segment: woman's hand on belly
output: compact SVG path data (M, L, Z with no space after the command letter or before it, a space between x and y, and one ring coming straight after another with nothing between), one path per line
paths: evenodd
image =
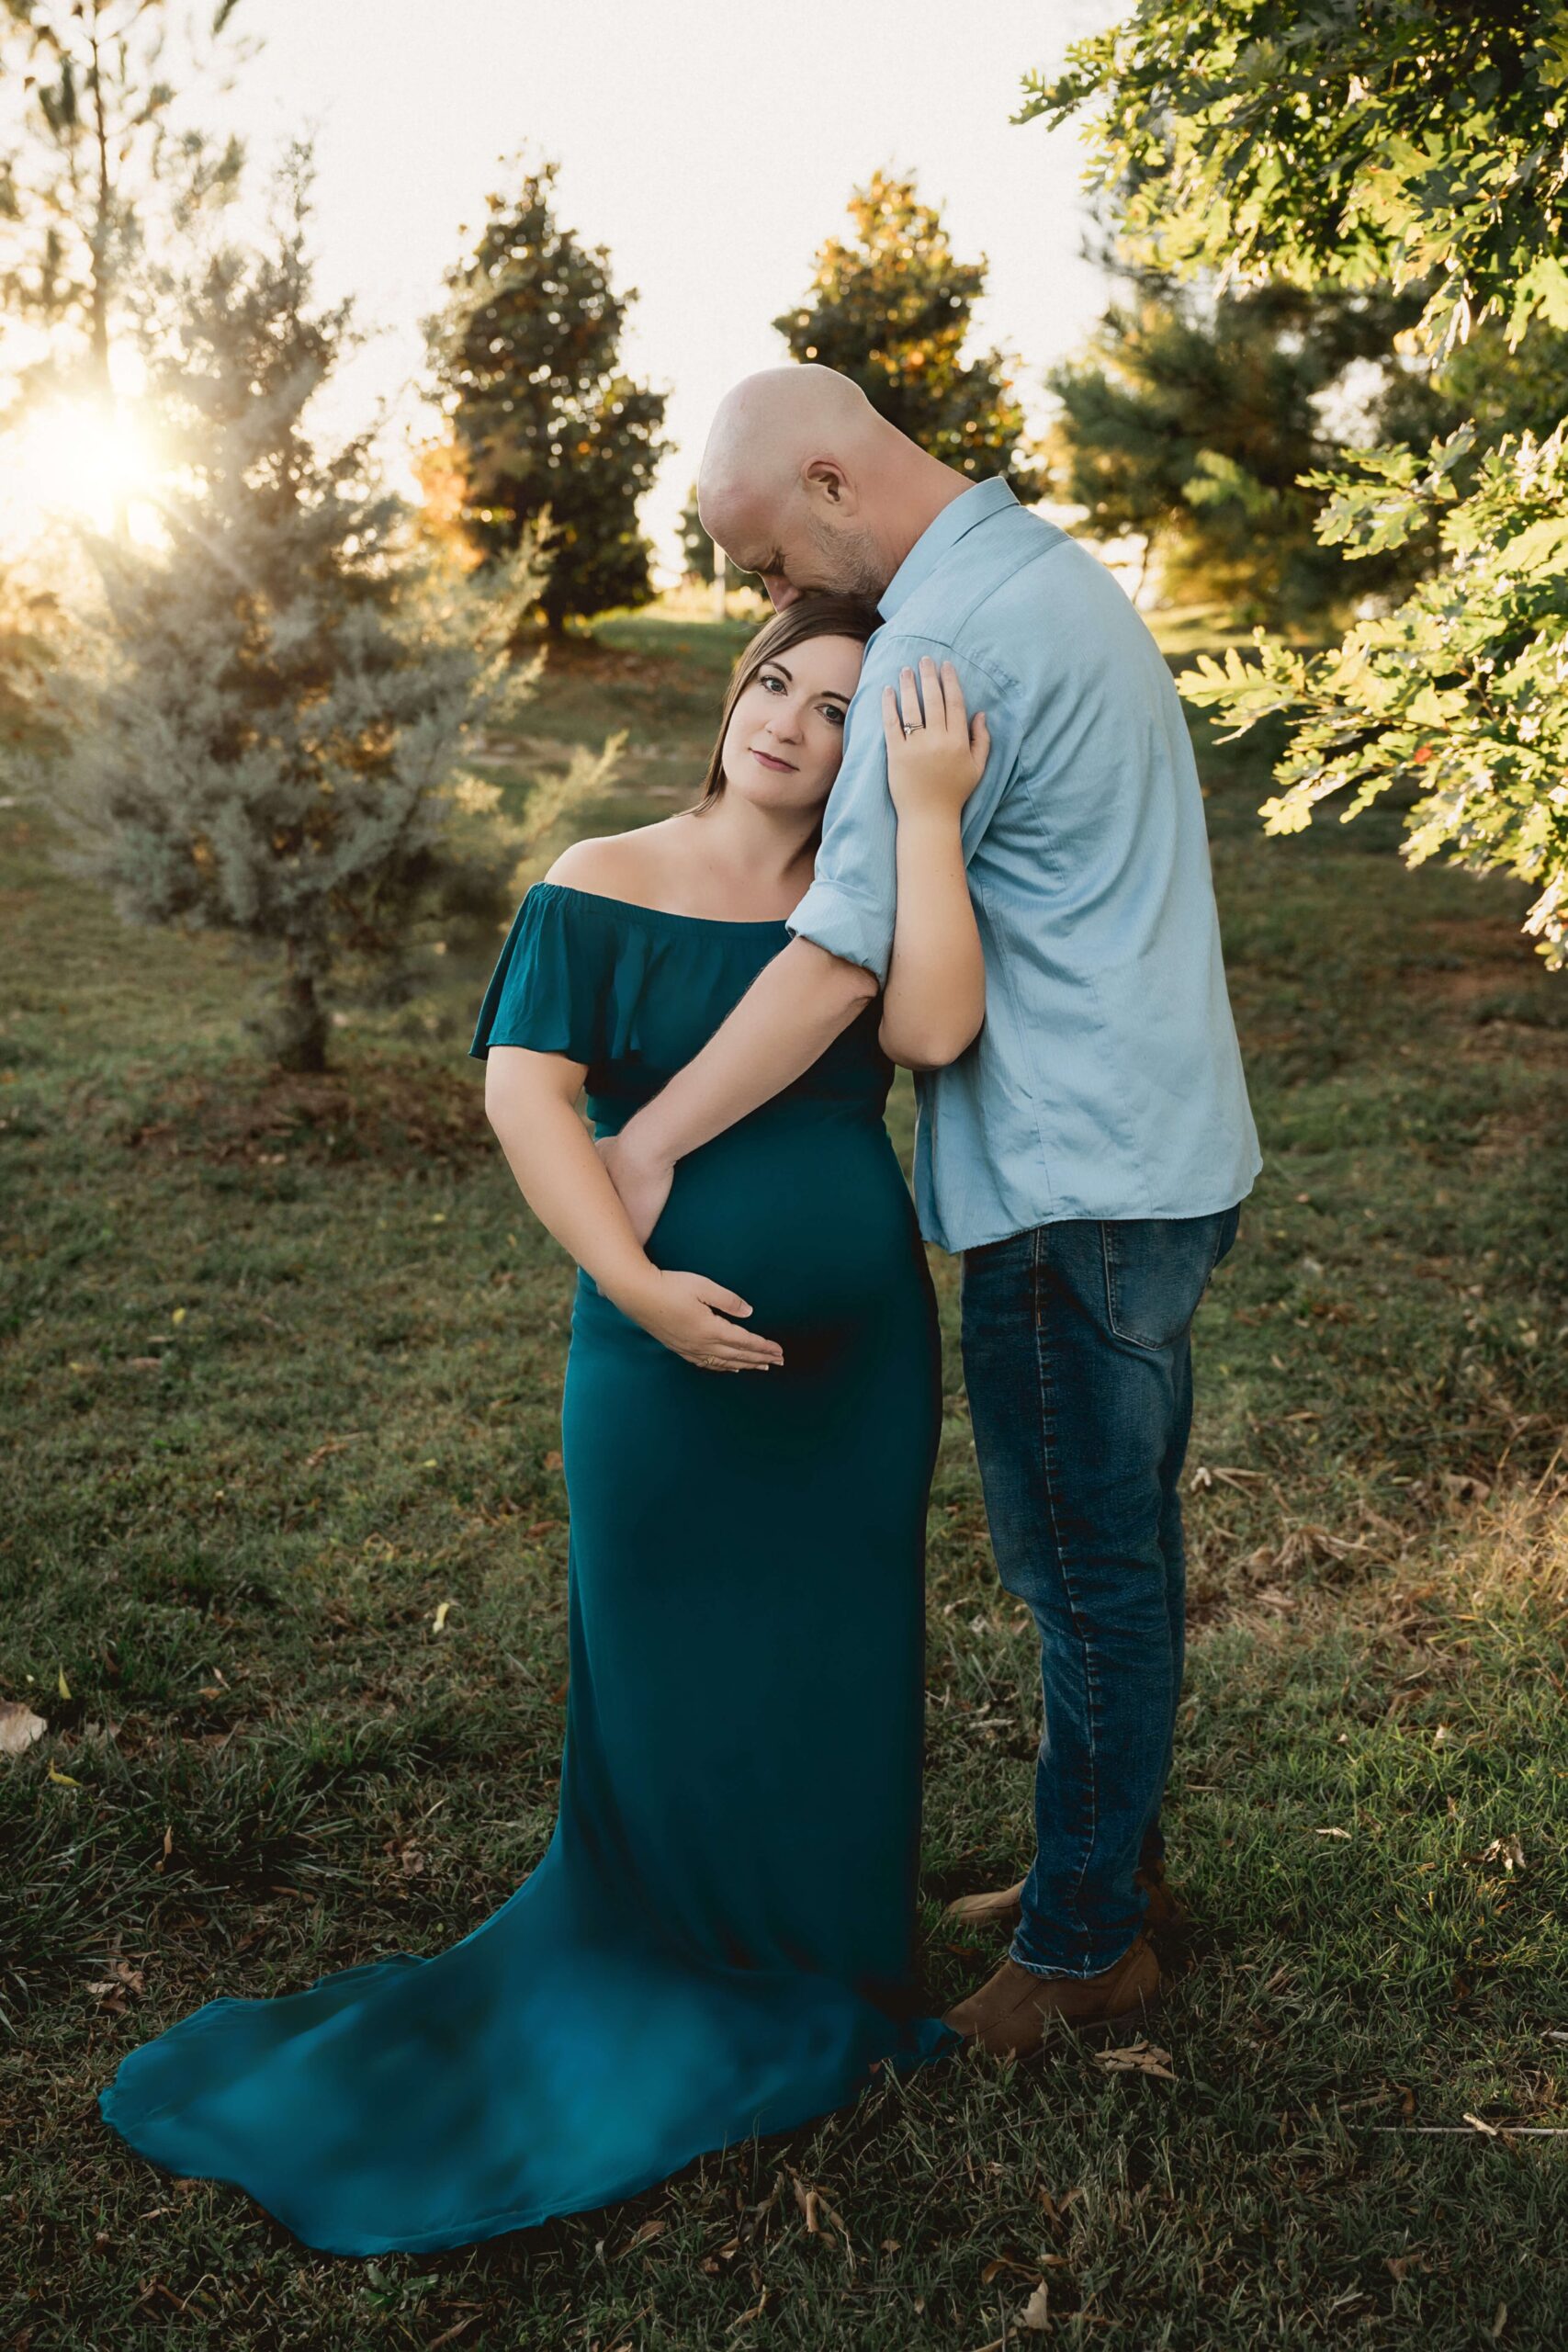
M783 1350L775 1341L742 1329L732 1317L748 1318L753 1310L748 1302L722 1284L697 1273L649 1268L649 1278L630 1294L614 1295L614 1304L668 1349L699 1368L729 1373L764 1371L783 1364Z

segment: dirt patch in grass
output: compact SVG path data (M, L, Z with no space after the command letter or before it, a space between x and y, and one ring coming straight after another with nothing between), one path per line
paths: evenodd
M370 1160L389 1169L473 1161L492 1155L495 1143L484 1114L482 1091L470 1075L422 1060L373 1062L342 1072L308 1076L235 1066L213 1075L171 1080L160 1093L156 1115L123 1125L117 1137L128 1149L158 1157L273 1165L283 1159L327 1162Z
M646 651L621 647L584 636L570 635L541 645L546 656L546 673L551 681L656 686L668 683L670 670L669 656L656 646Z

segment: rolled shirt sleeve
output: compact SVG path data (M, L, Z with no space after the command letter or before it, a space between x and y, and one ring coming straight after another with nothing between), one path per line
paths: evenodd
M918 669L922 656L956 664L970 719L984 709L992 743L985 773L965 806L962 831L966 864L985 831L1016 766L1020 741L1019 697L1013 680L938 639L884 630L868 643L860 682L847 714L842 756L828 805L812 884L788 920L790 933L871 972L885 984L890 962L897 908L896 866L897 819L888 786L882 702L884 686L897 686L901 668Z

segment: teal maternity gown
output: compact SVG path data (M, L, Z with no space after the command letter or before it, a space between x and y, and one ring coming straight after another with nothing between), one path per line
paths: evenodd
M752 1303L751 1328L782 1343L783 1369L734 1375L698 1369L664 1349L579 1275L565 1386L562 1452L570 1508L569 1698L557 1827L538 1867L485 1923L433 1958L397 1952L276 1999L218 1998L127 2055L99 2104L130 2146L175 2173L238 2183L309 2245L350 2255L448 2247L619 2199L747 2135L794 2127L851 2100L882 2066L903 2071L957 2040L917 2005L912 1943L922 1757L922 1532L941 1409L933 1304L910 1201L881 1117L889 1080L874 1005L786 1092L683 1161L649 1249L658 1264L715 1277ZM472 1053L513 1043L587 1064L589 1109L601 1133L615 1130L702 1046L787 936L784 924L687 918L540 883L524 899L483 1001Z

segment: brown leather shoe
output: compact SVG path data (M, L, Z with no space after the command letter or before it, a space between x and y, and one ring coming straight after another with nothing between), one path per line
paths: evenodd
M945 1917L957 1923L977 1928L1016 1928L1021 1918L1021 1897L1025 1882L1021 1881L1008 1888L982 1892L957 1898L946 1906Z
M1140 1934L1122 1958L1108 1970L1089 1978L1042 1977L1007 1959L982 1987L945 2013L944 2022L993 2054L1025 2059L1037 2053L1043 2044L1048 2018L1055 2017L1077 2031L1153 2007L1160 1996L1160 1964L1145 1935Z
M971 1927L1015 1929L1021 1918L1021 1897L1025 1882L1021 1881L1010 1888L985 1892L958 1898L946 1907L946 1917ZM1147 1901L1144 1925L1146 1931L1168 1930L1186 1924L1188 1915L1166 1882L1164 1861L1157 1860L1134 1871L1134 1883L1145 1891Z

